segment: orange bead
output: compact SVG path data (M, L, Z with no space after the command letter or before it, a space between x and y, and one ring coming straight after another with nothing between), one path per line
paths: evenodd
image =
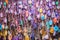
M29 13L28 15L28 11L26 11L26 17L28 17Z
M57 22L57 18L54 18L53 21L55 24Z
M5 1L8 5L8 0L6 0Z

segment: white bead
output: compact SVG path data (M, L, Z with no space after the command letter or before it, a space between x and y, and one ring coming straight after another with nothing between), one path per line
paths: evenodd
M50 6L52 6L50 2L49 5Z
M36 4L36 7L38 7L38 1Z
M57 9L60 9L60 6L57 6Z
M31 4L32 2L33 1L29 0L28 3Z
M10 12L13 13L13 10L11 8Z
M19 1L18 4L22 4L22 1Z
M9 3L8 8L10 8L10 4Z
M55 3L56 2L52 1L52 5L55 5Z
M5 17L4 22L7 23L7 19Z
M49 2L49 0L46 0L46 2Z
M41 4L44 2L41 0L40 3Z
M15 15L17 15L17 12L15 10Z
M0 13L0 17L3 17L3 13Z
M40 15L38 13L37 18L40 18Z
M23 7L26 9L27 9L27 6Z
M23 5L19 5L20 8L23 8Z

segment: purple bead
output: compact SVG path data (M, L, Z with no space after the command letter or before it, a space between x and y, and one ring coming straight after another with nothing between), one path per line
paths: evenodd
M48 10L47 15L50 16L51 16L50 10Z
M16 36L12 38L14 39L12 40L18 40L18 36Z

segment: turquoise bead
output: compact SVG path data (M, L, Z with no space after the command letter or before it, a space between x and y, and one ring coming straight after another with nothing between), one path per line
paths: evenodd
M58 31L59 29L57 25L54 26L54 31Z
M2 24L0 24L0 30L2 30Z
M6 2L4 2L4 6L6 6Z
M44 20L45 18L45 16L43 14L41 17L41 20Z
M58 5L59 3L60 2L56 1L55 4Z
M51 20L49 20L49 25L52 25L53 23L53 21Z
M20 24L21 25L23 25L23 21L21 19Z

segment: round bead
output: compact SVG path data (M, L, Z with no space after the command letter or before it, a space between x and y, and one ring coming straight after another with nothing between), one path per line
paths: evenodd
M54 26L54 31L58 31L59 29L57 25Z
M6 6L6 2L4 2L4 6Z
M41 14L43 11L41 7L40 12Z
M55 1L52 1L52 5L55 5Z
M49 25L52 25L53 23L53 21L51 20L49 20Z
M58 5L59 3L60 2L56 1L55 4Z
M44 20L45 18L45 16L43 14L41 17L41 20Z

